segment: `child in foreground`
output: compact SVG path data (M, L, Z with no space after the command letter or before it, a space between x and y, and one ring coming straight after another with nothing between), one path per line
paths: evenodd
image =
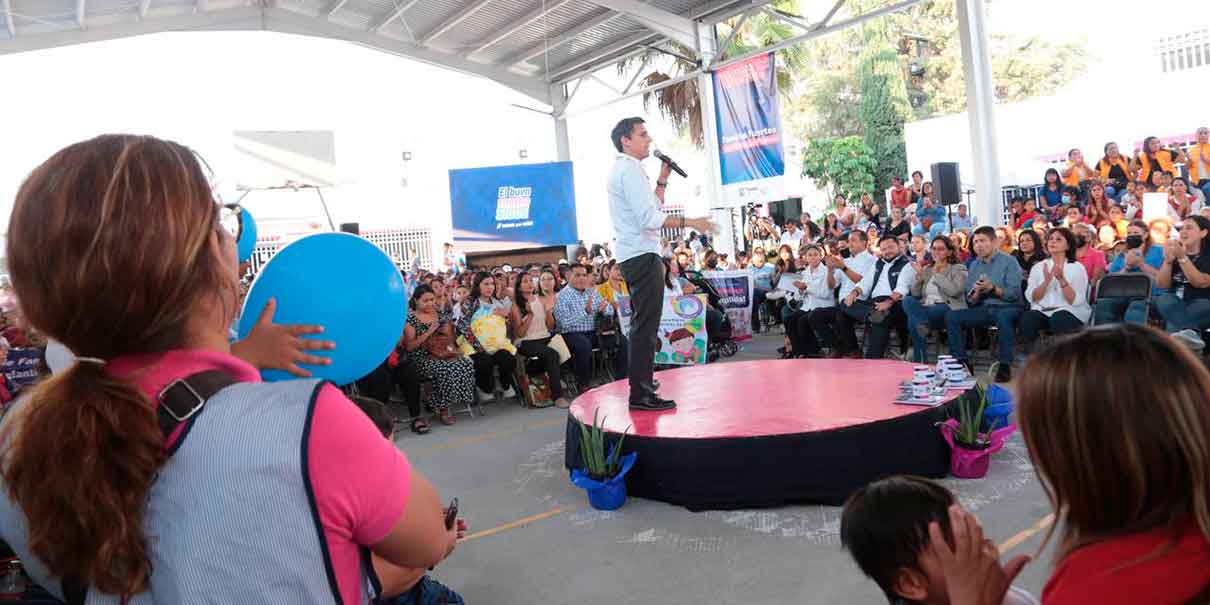
M840 534L842 543L865 574L877 583L892 604L950 605L942 562L955 544L970 543L970 540L955 541L955 531L965 534L985 549L997 549L993 542L982 539L982 531L974 517L958 506L952 493L937 483L920 477L896 476L871 483L852 494L843 508ZM987 586L988 591L1001 591L1004 605L1037 605L1037 601L1026 591L1010 586L1011 581L1028 560L1020 557L1008 564L997 586ZM930 535L930 524L935 524L934 535L943 536L939 545Z
M382 583L383 598L380 602L386 605L464 605L465 601L457 593L433 579L422 569L404 569L393 565L375 556L373 560L375 571ZM394 441L394 422L384 404L373 398L361 396L349 397L369 418L388 440ZM463 521L460 517L457 522L460 540L466 528Z

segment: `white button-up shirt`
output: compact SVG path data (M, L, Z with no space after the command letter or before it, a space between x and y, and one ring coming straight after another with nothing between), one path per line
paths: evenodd
M779 240L779 244L784 245L790 245L796 255L801 244L804 235L804 231L796 229L792 234L788 229L783 231Z
M868 274L871 274L877 258L867 250L855 256L845 260L845 264L848 268L864 277ZM840 287L838 295L840 300L844 299L857 287L858 283L850 279L843 269L837 268L835 278ZM868 292L863 292L857 299L868 299Z
M813 270L809 266L802 269L802 281L806 283L805 296L801 310L806 311L811 311L815 309L836 306L835 291L827 286L828 268L822 263Z
M607 194L616 245L616 259L620 262L648 253L660 254L660 230L666 218L666 214L660 210L660 202L640 161L626 154L619 154L608 179Z

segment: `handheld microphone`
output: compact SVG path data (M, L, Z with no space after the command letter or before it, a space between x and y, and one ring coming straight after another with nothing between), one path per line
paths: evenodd
M687 178L687 173L680 167L669 157L657 150L653 155L664 163L669 165L670 169L678 174L683 178Z

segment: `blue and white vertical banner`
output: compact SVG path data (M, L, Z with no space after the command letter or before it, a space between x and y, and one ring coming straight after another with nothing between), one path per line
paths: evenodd
M738 207L746 204L782 200L786 198L784 178L785 166L774 54L770 52L722 68L712 73L717 123L722 191L720 204L725 207Z

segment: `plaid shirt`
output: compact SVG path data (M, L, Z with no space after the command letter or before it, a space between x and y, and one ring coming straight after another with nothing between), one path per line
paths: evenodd
M554 314L558 333L594 332L596 328L595 321L596 311L605 301L598 291L591 288L580 291L573 287L567 286L557 294ZM591 297L594 313L585 313L585 307ZM612 315L613 307L606 303L604 315Z

